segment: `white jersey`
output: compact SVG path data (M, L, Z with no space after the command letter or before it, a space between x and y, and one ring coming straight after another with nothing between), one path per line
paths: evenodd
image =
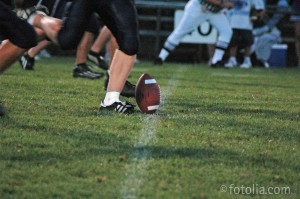
M251 9L253 8L257 10L261 10L265 9L264 1L262 0L234 0L234 6L229 12L229 17L231 28L252 30L253 26L251 19Z

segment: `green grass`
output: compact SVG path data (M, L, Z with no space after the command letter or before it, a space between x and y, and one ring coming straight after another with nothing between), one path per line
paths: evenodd
M37 62L36 71L22 71L17 64L0 76L0 99L4 104L8 113L7 117L0 118L0 199L15 198L166 198L174 199L179 198L300 198L300 69L269 69L255 68L250 70L234 69L230 70L220 69L212 69L205 65L175 64L165 64L161 66L154 66L147 62L136 65L129 78L130 82L135 82L142 72L147 72L157 79L161 87L163 102L158 115L148 116L137 111L135 115L126 116L117 114L101 115L97 113L99 102L104 97L103 80L73 79L72 74L73 58L53 58ZM265 195L256 192L261 187L289 187L291 194ZM255 187L254 194L247 195L245 191L242 187ZM227 186L227 192L220 192L221 185ZM128 100L134 103L133 99Z

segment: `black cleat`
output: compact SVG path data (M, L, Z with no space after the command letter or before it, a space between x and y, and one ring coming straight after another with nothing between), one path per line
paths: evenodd
M89 67L89 66L84 63L85 64L79 64L74 67L73 72L73 77L79 77L91 79L98 79L104 76L104 73L97 73L92 71Z
M163 60L159 57L157 57L154 61L154 65L162 65L163 64Z
M92 51L91 50L88 54L88 60L92 62L98 66L100 68L106 70L108 70L109 66L108 65L105 61L103 57L99 55L99 54Z
M135 90L136 86L135 85L131 83L127 80L125 83L123 88L120 94L121 96L129 98L134 98L135 96ZM108 83L109 79L109 75L110 74L106 73L106 78L104 84L104 89L107 90Z
M0 104L0 117L5 116L5 111L4 107Z
M216 63L212 64L209 65L213 68L225 68L225 64L221 61L217 61Z
M133 105L130 103L126 101L127 102L115 102L111 105L109 106L105 106L101 100L101 102L99 107L99 111L102 112L110 112L114 111L119 113L130 114L134 113L134 105Z
M20 59L19 61L21 65L21 68L25 70L34 70L35 60L34 58L29 57L29 55L28 54L24 54Z

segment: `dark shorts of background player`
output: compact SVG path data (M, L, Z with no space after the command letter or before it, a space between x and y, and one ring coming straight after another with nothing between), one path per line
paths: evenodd
M241 44L244 46L251 46L253 44L254 40L254 38L251 30L241 29L233 29L233 34L231 39L230 46L237 46Z
M87 26L87 22L91 16L94 12L98 13L100 17L103 22L109 29L115 37L121 51L128 55L133 55L137 53L139 46L139 41L138 26L136 9L132 0L88 0L76 0L72 6L72 9L68 18L64 22L62 28L58 34L58 40L61 47L65 49L75 48L80 41L84 31Z
M15 45L19 47L24 49L28 49L37 45L37 41L38 41L36 32L35 31L32 26L18 18L15 14L10 8L0 1L0 33L2 37L2 39L8 39Z
M300 22L300 1L298 0L294 0L294 1L291 7L292 9L290 20L295 22L297 22L295 21Z
M51 16L52 16L59 19L63 19L66 17L68 17L68 13L72 6L72 2L65 0L60 0L60 2L55 7L52 5L50 7L48 2L48 6L47 6L47 3L44 5L52 10L49 10ZM88 25L87 26L85 30L86 31L94 34L98 34L99 32L100 26L101 28L100 23L95 14L93 14L87 22ZM53 0L48 0L49 1L53 1L51 3L54 4ZM47 2L46 0L45 2Z
M48 8L49 14L49 16L60 19L64 19L67 16L70 9L73 1L67 0L43 0L40 4ZM98 34L99 33L100 25L99 20L97 19L95 13L90 19L89 21L86 21L87 25L85 31L90 32L94 34ZM24 1L21 7L26 9L27 8L35 6L39 3L39 0L28 0Z

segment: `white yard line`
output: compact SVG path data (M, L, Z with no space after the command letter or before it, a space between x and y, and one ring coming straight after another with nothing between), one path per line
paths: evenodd
M120 192L121 198L128 199L132 199L137 198L140 188L144 183L144 181L147 175L147 169L151 163L151 146L155 143L157 128L159 124L160 117L158 113L157 115L147 115L142 117L144 117L142 122L144 125L140 132L140 135L134 146L135 150L133 152L130 157L131 162L128 166L127 171L125 174L125 178L121 186ZM159 110L163 110L164 106L167 102L167 98L172 94L178 83L177 77L186 69L182 67L175 71L174 70L174 75L169 81L166 87L161 88L161 104Z

